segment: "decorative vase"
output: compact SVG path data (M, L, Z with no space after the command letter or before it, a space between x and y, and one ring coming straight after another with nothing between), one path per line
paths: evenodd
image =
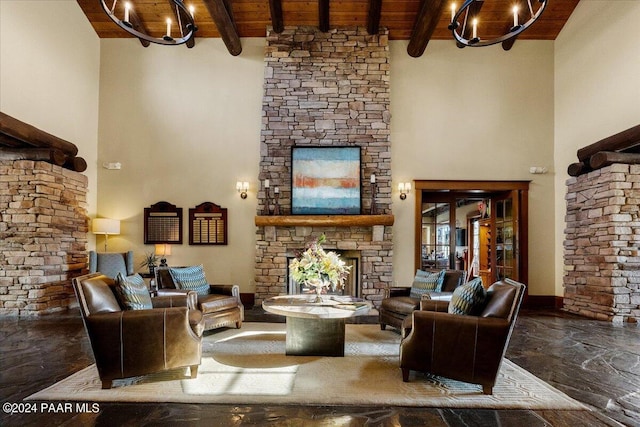
M321 297L323 286L324 285L320 284L315 286L316 295L316 299L313 301L316 303L322 303L323 301L322 297Z

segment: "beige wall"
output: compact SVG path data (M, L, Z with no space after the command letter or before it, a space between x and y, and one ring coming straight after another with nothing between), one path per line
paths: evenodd
M98 171L99 189L98 215L122 220L122 234L109 239L109 251L133 249L138 264L145 253L153 250L153 245L143 245L143 209L160 201L166 201L183 208L183 245L173 245L169 265L190 265L203 263L208 280L219 283L237 283L243 292L253 292L256 197L260 137L264 39L243 39L243 53L237 57L231 56L220 39L198 39L193 50L183 46L169 47L154 45L144 49L135 39L106 39L101 41L100 117L98 163L121 162L122 170L110 170L100 167ZM228 246L189 246L188 241L188 209L207 201L228 209L229 221ZM236 180L249 181L249 198L241 200L235 189Z
M399 183L416 179L485 180L530 180L529 237L529 292L533 295L550 295L554 291L553 258L554 243L553 232L553 66L554 54L553 41L518 41L510 52L505 52L497 45L492 47L458 49L452 41L431 41L422 57L413 59L406 52L407 42L391 42L391 60L392 164L394 187ZM414 194L401 202L396 189L393 196L394 230L394 281L401 285L411 283L414 273ZM529 166L544 166L550 170L546 175L530 175Z
M577 160L576 150L636 125L640 124L640 47L638 43L640 37L640 4L637 0L625 1L581 1L556 41L555 64L555 166L557 172L555 183L555 225L555 248L556 295L562 295L564 222L567 166Z
M203 262L212 281L239 283L243 292L253 292L254 225L261 114L264 39L243 39L243 54L232 58L219 39L199 39L194 50L154 46L144 49L134 40L99 40L75 1L1 0L0 9L0 110L78 145L89 166L89 214L122 219L122 235L110 239L110 250L135 249L137 260L152 247L142 245L142 208L163 199L186 209L208 200L230 209L229 246L193 247L185 243L174 248L170 264ZM530 294L537 295L561 294L565 167L575 160L575 149L638 124L640 53L638 46L640 4L636 1L598 1L581 2L556 42L518 41L510 53L497 47L457 50L450 41L432 41L421 59L407 56L405 41L391 41L392 151L393 183L418 179L531 180L530 207ZM394 281L409 284L413 275L413 194L402 203L394 191ZM233 188L237 179L250 181L249 199L242 201ZM102 162L121 161L121 171L103 170ZM529 175L529 166L549 167L547 175Z
M0 4L0 111L72 143L78 147L80 156L87 160L88 168L85 174L89 179L88 210L90 214L95 213L97 204L97 189L96 170L99 84L99 39L77 3L69 1L48 1L2 0ZM93 244L92 235L89 244Z

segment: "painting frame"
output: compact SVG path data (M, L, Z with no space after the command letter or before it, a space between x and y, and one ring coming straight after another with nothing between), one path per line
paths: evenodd
M293 146L291 152L291 215L360 215L362 210L361 152L361 146Z

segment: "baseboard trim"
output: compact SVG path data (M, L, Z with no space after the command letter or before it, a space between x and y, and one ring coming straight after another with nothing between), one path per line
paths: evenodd
M547 308L562 309L563 305L563 297L550 295L528 295L523 303L523 307L529 309L536 309Z

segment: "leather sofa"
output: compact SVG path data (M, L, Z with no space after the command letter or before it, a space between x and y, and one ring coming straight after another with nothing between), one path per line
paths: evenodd
M420 299L416 298L410 297L410 287L390 287L385 290L385 295L379 308L379 321L381 329L384 331L387 325L400 329L405 318L420 307ZM442 292L429 294L432 299L449 299L456 288L465 283L466 272L462 270L446 270L442 288Z
M193 291L178 289L170 272L170 267L157 267L155 273L158 296L184 293L189 295L189 299L191 306L201 311L204 319L204 329L209 330L222 327L230 326L234 326L239 329L242 325L244 318L244 307L240 299L239 287L235 285L209 284L209 295L198 295Z
M482 385L483 394L491 394L516 321L526 288L524 284L508 279L490 285L483 305L476 308L478 315L448 314L449 301L423 300L420 308L403 322L402 339L400 346L400 365L404 382L408 381L411 370L425 372L465 382Z
M202 334L204 326L203 315L198 311L187 308L187 295L176 295L152 298L153 309L139 310L124 310L117 299L114 280L100 273L78 276L71 281L78 300L83 321L90 341L103 389L111 388L113 380L138 376L177 368L190 367L190 376L196 378L201 359L202 345Z

